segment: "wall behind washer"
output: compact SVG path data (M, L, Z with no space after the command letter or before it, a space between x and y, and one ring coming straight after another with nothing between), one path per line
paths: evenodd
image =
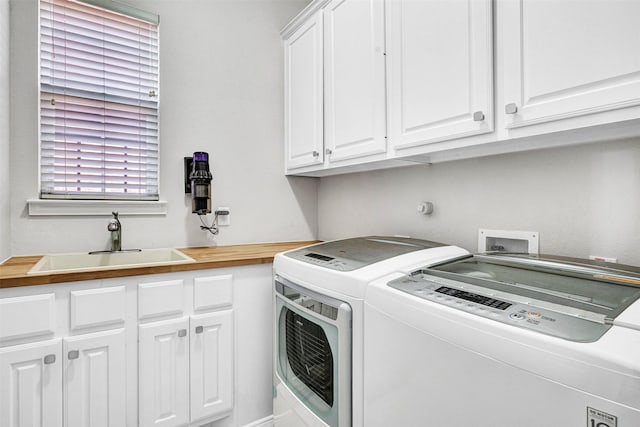
M540 235L540 252L570 256L585 257L592 255L615 257L621 263L640 265L640 146L640 140L635 139L512 154L395 169L322 178L319 187L319 239L330 239L369 234L403 234L459 245L471 251L477 251L478 228L538 231ZM436 208L432 216L422 216L415 211L419 201L432 201Z
M284 177L283 131L283 50L279 30L309 2L305 0L186 0L177 1L123 0L133 6L160 14L161 23L160 56L161 199L168 201L168 214L164 216L137 217L122 215L124 248L174 247L313 239L316 234L316 180L307 178L288 178ZM11 184L12 209L8 217L1 213L0 223L10 220L12 228L12 255L98 250L107 248L109 236L106 227L111 209L101 217L28 217L25 200L38 197L38 127L37 0L12 0L12 90L17 94L12 101ZM198 216L191 213L190 201L183 191L183 158L195 151L209 151L213 173L213 206L231 207L231 226L223 228L215 239L200 230Z

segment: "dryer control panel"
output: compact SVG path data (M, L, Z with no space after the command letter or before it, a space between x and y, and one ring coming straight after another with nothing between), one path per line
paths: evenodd
M286 256L303 262L316 265L325 268L345 272L352 271L396 256L444 245L424 240L400 237L380 236L363 237L331 241L287 252Z
M599 316L591 316L587 313L576 311L563 306L551 307L545 303L513 294L486 289L466 283L458 282L450 279L419 274L394 280L388 283L388 286L410 294L419 298L488 319L545 334L577 342L593 342L599 339L611 326L598 321Z

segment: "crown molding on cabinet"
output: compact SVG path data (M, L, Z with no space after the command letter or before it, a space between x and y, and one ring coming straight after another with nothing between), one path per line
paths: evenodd
M280 34L283 39L287 38L309 19L309 17L324 7L331 0L314 0L297 15L281 30Z

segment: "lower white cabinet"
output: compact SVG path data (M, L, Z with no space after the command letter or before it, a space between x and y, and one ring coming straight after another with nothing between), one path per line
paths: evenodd
M126 425L126 392L125 339L124 329L120 329L70 337L63 339L64 389L64 415L65 427L120 427Z
M187 317L183 318L155 322L139 326L139 419L141 427L154 426L178 426L186 424L189 420L189 346L188 327L189 321Z
M139 326L139 417L141 427L160 426L180 426L205 418L210 421L228 414L233 409L233 348L232 309L217 312L149 323Z
M116 427L181 426L198 427L225 417L224 425L250 425L271 411L271 355L267 340L255 338L270 336L272 270L269 264L253 266L107 279L36 286L0 289L0 427ZM236 320L237 313L252 313L241 321ZM236 375L237 370L250 374Z
M115 330L0 348L0 427L52 427L56 426L75 427L120 427L125 425L126 392L125 347L124 329Z
M190 339L191 421L213 417L219 418L232 411L233 407L233 367L233 311L230 309L207 314L191 316L190 323L191 335Z
M62 347L60 338L28 344L0 348L0 427L62 427Z

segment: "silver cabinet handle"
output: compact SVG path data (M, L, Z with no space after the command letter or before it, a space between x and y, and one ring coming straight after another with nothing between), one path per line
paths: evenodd
M508 114L513 114L517 113L518 109L516 104L514 103L510 103L505 106L505 113Z
M332 150L328 148L325 149L325 154L330 155L332 154Z
M481 111L477 111L473 113L473 120L477 122L482 121L484 121L485 117L484 113Z
M319 156L319 152L314 150L312 153L313 157L317 157Z
M182 329L178 331L178 337L185 337L187 335L187 331L186 329Z
M77 350L73 350L68 352L68 359L70 360L74 360L79 358L79 351Z
M197 326L195 329L195 333L198 334L203 333L203 328L204 330L203 326Z
M49 354L44 357L44 364L51 364L55 363L56 359L56 355L54 354Z

